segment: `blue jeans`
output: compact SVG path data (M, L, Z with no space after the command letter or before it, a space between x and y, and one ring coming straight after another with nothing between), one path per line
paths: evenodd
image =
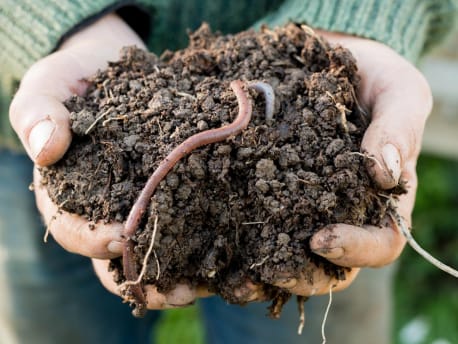
M50 238L47 244L43 243L44 227L36 210L33 195L27 188L32 180L32 164L26 156L0 149L0 343L6 344L101 343L153 343L154 326L160 315L158 311L150 311L143 320L132 317L128 306L101 286L93 271L89 259L66 252ZM256 303L243 307L228 305L218 297L200 300L208 342L212 344L247 343L253 344L286 343L321 343L321 323L327 301L327 296L312 298L306 304L306 322L303 336L297 336L298 314L294 301L289 303L279 320L272 320L265 316L267 304ZM391 268L377 271L365 270L351 288L335 295L326 327L327 339L332 343L389 343L390 290Z

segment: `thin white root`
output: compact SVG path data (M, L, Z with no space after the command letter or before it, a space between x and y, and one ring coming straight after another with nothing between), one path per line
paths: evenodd
M342 104L337 102L332 94L328 91L325 93L331 98L335 105L338 110L339 110L341 118L341 126L345 133L347 133L349 132L347 123L347 119L346 114L347 112L351 113L351 111L346 108L345 105Z
M153 253L155 258L157 269L156 280L159 280L160 274L161 272L159 260L155 251L153 249Z
M264 224L267 222L265 221L255 221L253 222L242 222L241 225L251 225Z
M349 111L345 106L339 103L337 103L336 106L340 113L341 117L341 126L345 133L348 133L349 131L347 121L346 112Z
M85 135L88 135L98 122L107 115L111 112L112 108L109 109L103 113L98 117L95 119L93 123L89 126L85 132Z
M326 322L330 309L332 302L332 290L333 286L331 286L329 290L329 299L324 316L322 323L321 329L322 339L322 344L324 344L326 343L325 326Z
M120 115L122 116L112 117L114 118L109 118L105 120L102 122L102 126L104 126L105 127L109 122L114 121L121 120L125 120L129 117L126 115Z
M156 216L154 223L154 227L149 247L146 254L145 255L142 264L142 268L140 273L136 280L132 281L127 281L119 285L118 288L120 291L124 290L127 286L136 285L140 283L146 272L147 267L147 263L152 253L154 253L155 258L158 269L157 276L156 274L156 279L158 279L160 274L160 267L158 259L156 254L153 250L157 228L158 216Z
M177 91L174 93L178 96L190 99L192 101L196 101L196 97L190 94L183 92Z
M46 228L46 230L43 238L43 242L46 243L48 242L48 238L50 233L50 228L49 224ZM54 216L51 220L55 219L55 218Z
M275 94L271 85L267 83L259 81L254 81L249 83L248 82L248 87L253 89L257 91L258 92L263 93L265 101L265 118L267 122L271 122L273 119L275 103Z
M310 27L304 24L302 24L301 27L302 30L307 34L314 37L317 37L317 35L315 31Z
M306 297L299 296L297 297L299 312L300 316L299 318L298 335L301 335L304 327L305 325L305 309L304 304L307 299Z
M252 268L263 265L267 260L269 257L270 256L265 256L267 257L264 257L261 261L257 263L253 263L250 267L250 269L254 269Z
M458 278L458 271L451 267L443 263L434 257L421 247L416 241L411 234L404 220L399 214L395 213L390 215L393 220L398 226L401 233L406 239L408 243L415 251L432 264L441 270L451 275L456 278Z

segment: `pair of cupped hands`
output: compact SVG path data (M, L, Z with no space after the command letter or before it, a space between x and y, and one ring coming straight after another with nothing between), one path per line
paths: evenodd
M422 74L410 63L390 48L378 42L343 34L320 31L318 33L334 44L339 44L349 49L356 58L362 82L358 96L361 104L371 112L371 122L362 141L361 152L376 159L381 164L368 164L369 173L382 188L391 189L401 180L407 181L408 193L399 198L397 211L409 225L417 186L416 161L419 153L425 122L432 105L431 92ZM62 102L74 94L83 95L87 87L86 78L107 66L107 62L117 60L121 47L133 45L145 48L144 44L132 29L116 15L109 14L65 40L56 52L36 62L24 76L10 107L10 119L28 154L37 166L47 166L59 160L67 150L72 138L69 121L69 113ZM295 294L305 296L328 293L332 287L336 292L350 285L362 267L380 267L393 262L400 254L406 242L392 219L387 218L382 228L369 226L359 227L343 224L336 224L322 229L313 236L310 242L311 249L317 254L336 264L350 268L344 281L338 281L325 274L323 270L311 264L305 267L303 274L309 279L284 276L274 284ZM48 196L47 192L40 184L40 177L35 168L35 192L37 205L54 239L66 250L92 258L95 270L103 285L113 293L120 293L107 267L110 259L121 255L124 239L122 235L123 223L107 224L97 223L94 230L88 221L76 215L60 211ZM158 293L155 287L150 285L144 286L147 302L147 308L156 309L175 307L192 303L196 298L208 295L206 288L193 288L183 284L165 295ZM262 299L262 294L257 287L248 281L246 287L236 292L246 301Z

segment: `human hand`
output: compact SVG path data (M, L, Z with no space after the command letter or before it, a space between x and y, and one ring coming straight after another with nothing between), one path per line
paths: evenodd
M417 185L416 164L421 147L422 137L426 120L432 108L432 96L428 83L421 73L410 63L387 46L374 41L335 33L322 33L333 44L340 44L350 50L356 58L362 82L358 98L371 115L371 122L362 141L361 152L376 159L379 163L371 163L367 166L370 173L381 188L390 189L397 185L401 180L407 183L408 193L400 196L397 205L398 214L410 225ZM339 265L351 267L380 267L393 262L400 254L405 244L405 240L396 225L391 219L387 219L382 228L370 226L363 228L346 225L331 226L314 235L311 241L311 248L316 253Z
M143 48L143 43L133 30L118 17L114 15L107 15L93 24L69 37L56 52L36 62L25 74L10 107L10 120L31 159L39 166L47 166L57 161L63 156L71 142L70 115L62 102L75 94L82 95L87 87L86 79L98 70L106 67L109 60L117 60L121 48L126 45L136 45ZM40 183L40 173L34 173L35 193L37 205L50 232L58 243L69 251L92 257L103 258L110 258L120 255L122 224L113 225L91 224L81 217L60 210L49 198L47 192Z
M371 115L371 122L362 141L361 150L367 156L375 158L379 163L372 163L367 165L369 172L381 188L390 189L397 185L400 180L407 182L408 193L399 197L397 208L399 215L410 225L417 184L417 179L415 170L425 123L432 106L432 96L426 80L414 66L387 46L377 42L348 35L325 32L316 32L334 44L341 45L349 49L356 59L362 81L358 97L361 104ZM335 224L322 229L313 236L310 242L310 246L313 252L340 266L353 268L351 276L342 282L333 280L328 276L323 275L323 279L314 279L319 285L310 284L305 280L288 279L280 285L295 294L304 295L327 293L332 286L336 284L340 290L349 285L356 275L355 268L364 267L380 267L393 262L400 254L405 244L405 240L393 220L388 217L383 224L383 228L372 226L357 227L345 224ZM312 268L315 274L319 274L318 270Z
M396 186L401 180L407 183L408 193L399 197L399 201L396 205L398 214L410 225L417 184L417 179L415 169L425 123L432 106L432 97L428 84L420 72L410 63L390 48L378 42L343 34L316 31L333 45L341 45L350 50L356 59L361 81L358 97L360 105L371 114L371 122L364 136L360 151L369 158L367 168L376 183L383 189L390 189ZM385 218L381 227L369 226L358 227L345 224L333 224L319 230L310 240L310 247L313 252L340 266L349 268L345 273L345 280L339 280L326 274L321 268L309 261L299 276L278 276L273 284L297 295L308 296L329 293L330 289L337 291L344 289L350 285L356 277L361 267L380 267L393 262L400 254L406 241L392 218ZM249 284L244 292L250 300L265 298L259 285Z
M121 47L134 45L144 47L143 43L133 30L116 15L111 14L102 18L93 24L69 37L56 52L36 62L23 77L20 87L13 100L10 109L10 120L31 159L39 166L47 166L59 160L65 153L72 139L70 128L70 114L62 103L74 94L83 95L87 87L85 80L99 70L106 68L108 61L118 60ZM106 259L121 256L125 239L122 235L123 227L121 223L110 224L90 223L82 217L64 211L50 199L46 190L41 184L40 175L35 168L34 175L34 187L37 205L50 232L58 243L68 251L93 258ZM181 285L167 295L158 294L153 287L145 286L148 308L160 308L187 304L191 302L190 295L196 295L195 291L187 286ZM95 267L101 281L109 290L119 294L107 268L108 261L98 261ZM97 268L103 265L104 269Z
M147 309L167 309L188 306L194 303L196 299L211 295L204 286L201 287L191 288L186 284L178 284L173 290L166 294L162 294L158 292L156 287L152 285L141 285L144 295L146 305L145 309L136 314L137 311L134 308L134 314L141 316L143 311ZM124 289L122 285L117 285L113 277L114 272L109 272L109 260L91 259L95 270L105 288L116 295L122 296ZM125 301L130 301L124 294ZM137 308L139 300L135 300Z

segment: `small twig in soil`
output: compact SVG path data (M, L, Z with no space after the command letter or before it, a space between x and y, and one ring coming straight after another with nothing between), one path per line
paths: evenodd
M351 111L346 108L345 105L342 104L337 102L332 94L328 91L326 91L326 94L331 98L335 105L338 110L339 110L341 118L341 123L340 123L345 133L348 133L348 128L346 114L347 112L351 113Z
M153 250L153 255L154 253L157 269L156 280L159 280L160 274L161 274L160 263L156 253L157 252Z
M263 265L267 260L268 258L269 260L269 256L265 256L267 257L264 257L261 261L257 263L253 263L250 267L250 269L254 269L252 268Z
M176 91L175 94L181 97L184 97L190 99L191 101L195 101L196 99L196 97L190 94L184 92L178 91Z
M265 221L256 221L254 222L242 222L241 225L251 225L264 224L267 222Z
M397 225L401 233L406 239L408 243L415 251L432 264L441 270L451 275L456 278L458 278L458 271L447 265L443 263L434 257L421 247L416 241L411 234L403 218L396 212L393 212L389 214L392 219Z
M265 33L271 36L272 36L273 40L278 42L279 41L279 37L277 33L277 32L274 31L270 29L265 25L263 25L261 29L263 34L264 33Z
M107 119L102 122L102 126L106 126L110 121L119 120L125 120L129 117L126 115L122 115L118 116L110 118Z
M332 302L332 290L333 286L331 286L329 290L329 301L327 306L325 312L323 319L321 328L322 340L322 344L326 344L325 327L326 322L329 312Z
M374 157L372 156L367 155L369 154L365 154L358 152L350 152L347 154L353 155L357 155L362 157L368 159L375 161L379 168L383 170L384 169L380 161Z
M133 257L134 251L134 242L132 239L147 208L151 198L159 184L178 161L198 147L218 142L223 141L232 136L236 136L247 127L250 121L252 112L252 105L251 100L243 89L244 83L238 79L229 83L236 96L238 103L239 111L237 116L233 122L220 128L207 130L196 134L187 139L170 152L157 168L147 181L137 200L132 207L126 221L123 233L126 239L123 250L123 258L122 256L124 274L127 281L137 281L136 265ZM125 293L132 301L134 305L133 316L143 316L146 310L146 300L140 283L128 287Z
M273 119L275 104L275 94L271 85L267 83L259 81L255 81L248 83L247 87L254 89L255 91L263 93L265 101L265 118L267 122L271 122Z
M359 111L360 117L363 121L366 127L370 118L368 113L362 105L360 104L354 88L352 85L351 89L351 93L355 103L358 111Z
M100 120L111 112L113 108L110 107L110 108L97 117L91 125L86 129L85 134L86 135L88 135L95 126Z
M144 276L145 272L146 274L147 264L151 253L154 253L156 259L156 263L158 268L158 271L156 277L156 281L159 277L160 273L160 266L158 262L157 255L156 255L154 250L153 250L157 228L158 216L156 216L154 223L154 227L152 235L150 242L150 245L144 257L144 258L141 271L139 275L135 281L127 281L118 286L118 290L123 290L128 286L139 284Z

